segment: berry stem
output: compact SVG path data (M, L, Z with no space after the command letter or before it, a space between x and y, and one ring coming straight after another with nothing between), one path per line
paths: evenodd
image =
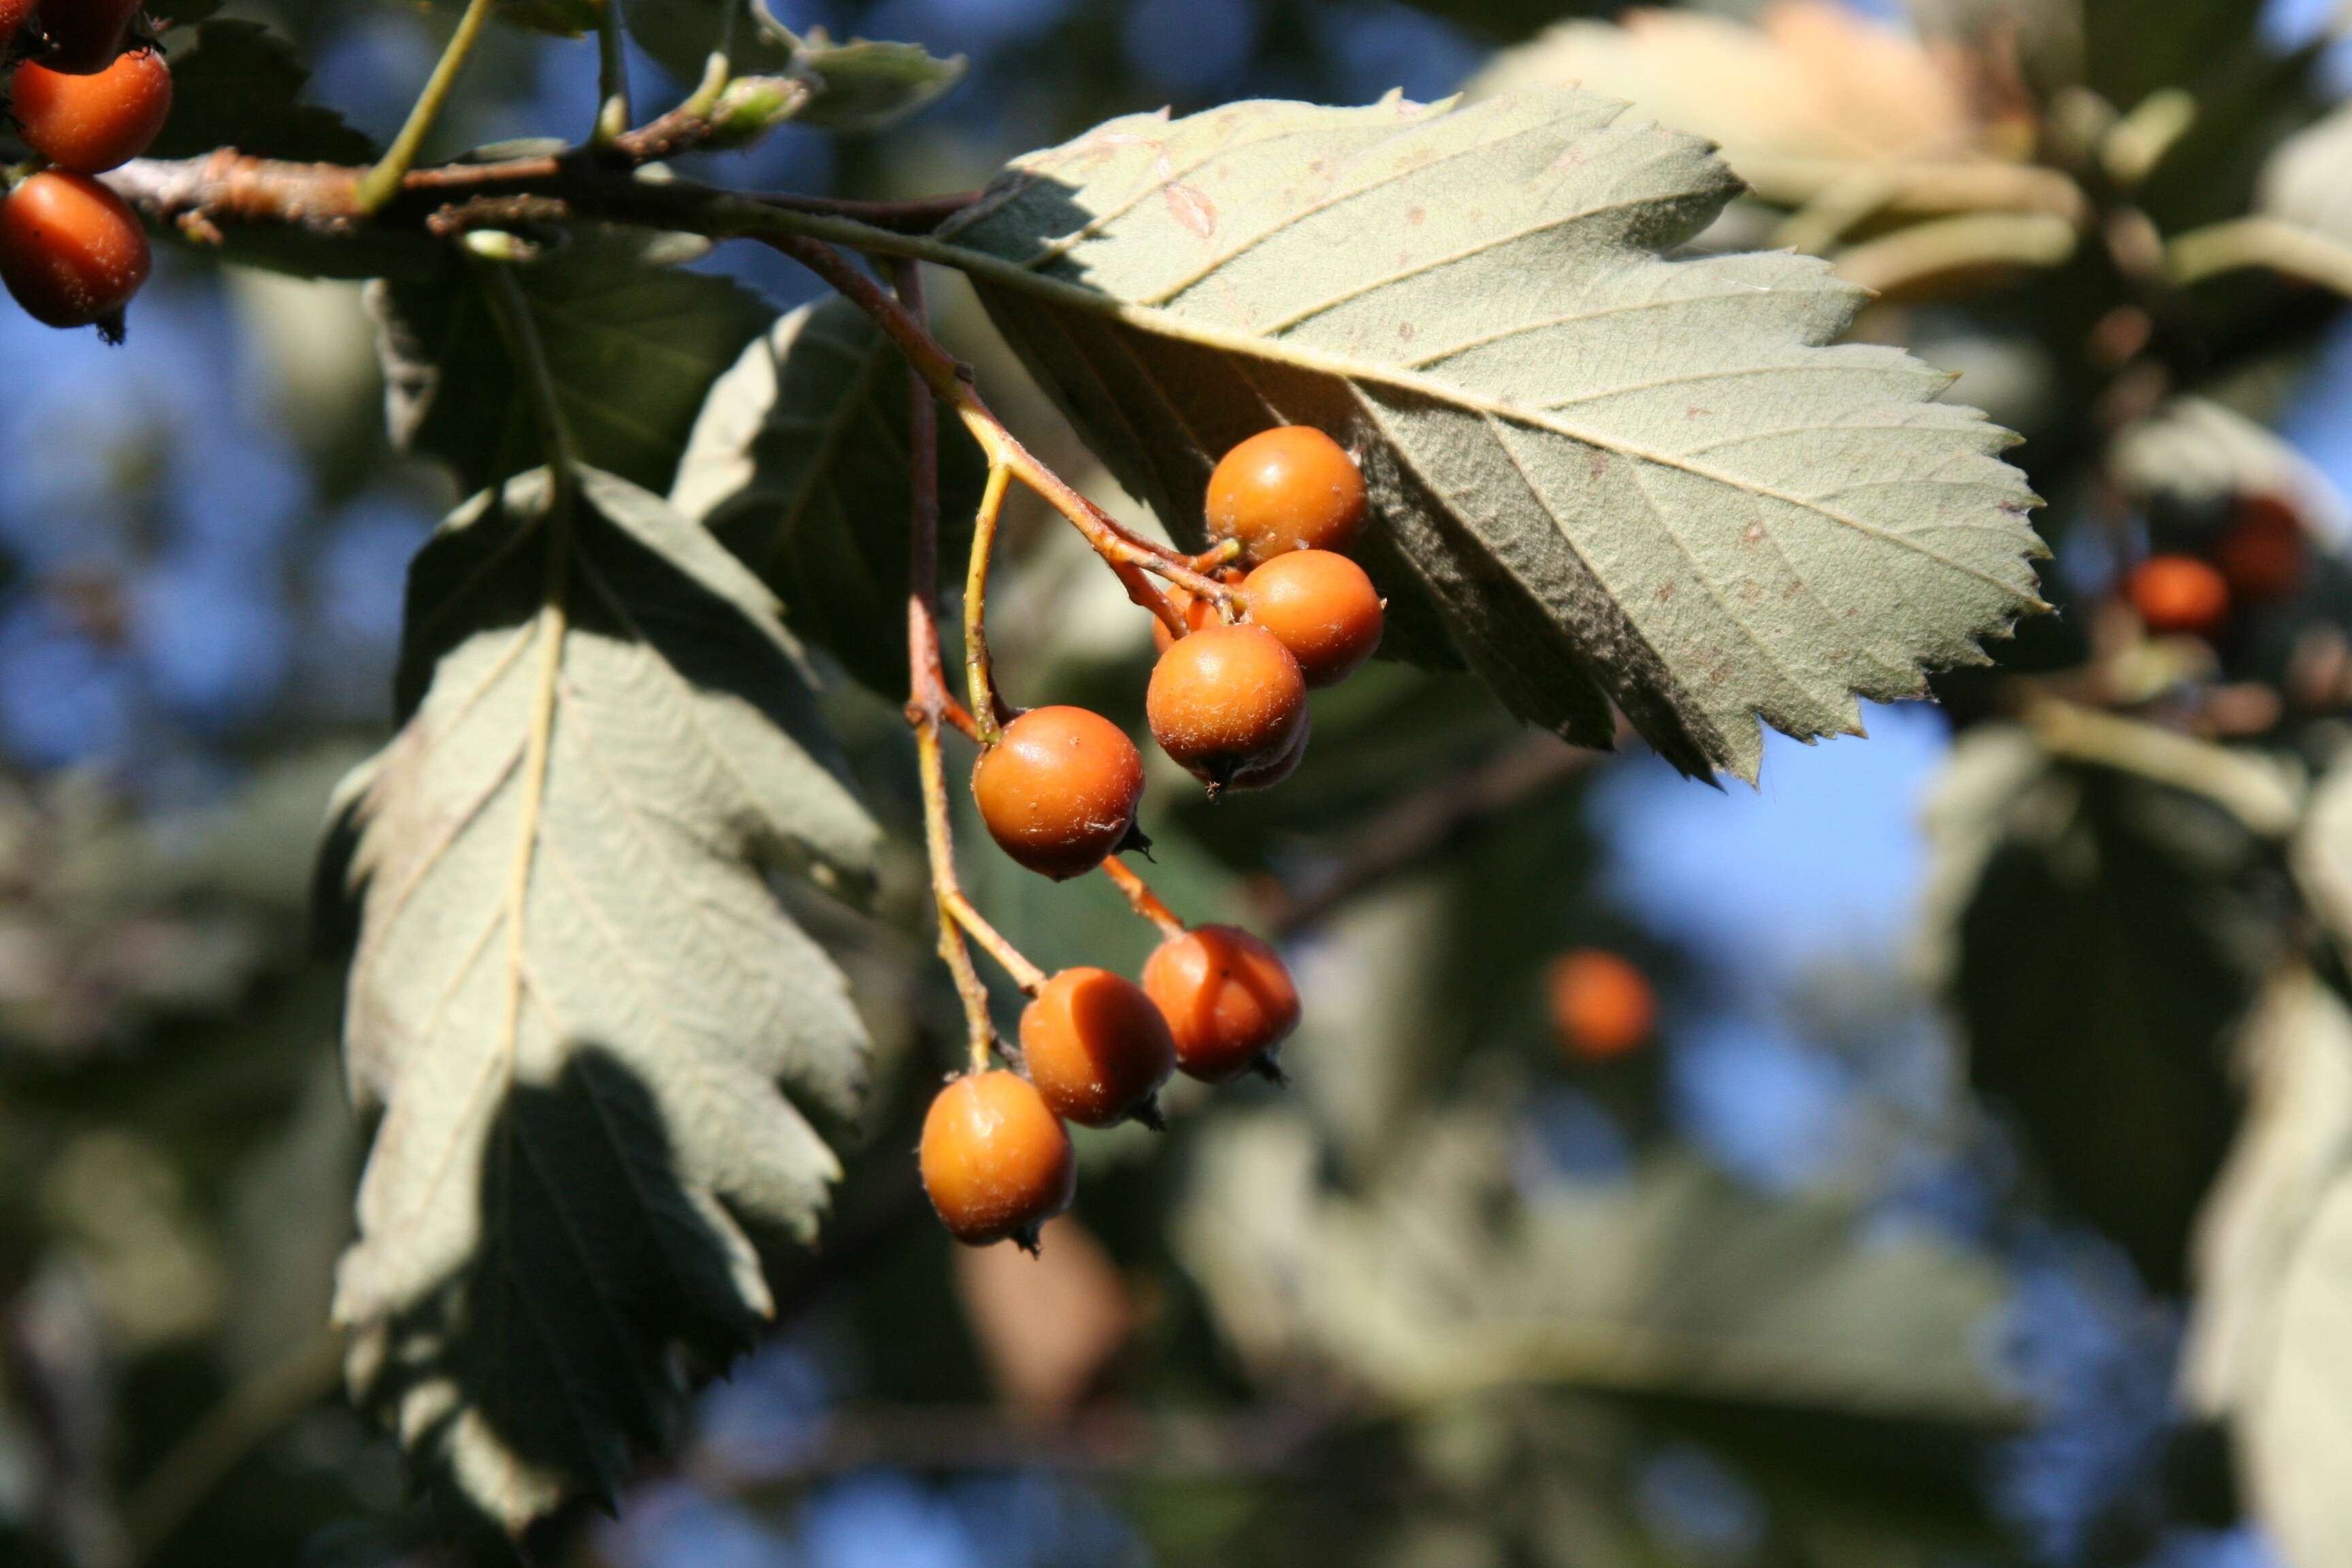
M992 463L975 518L968 563L963 611L965 658L971 716L978 725L978 738L983 745L993 745L1000 737L1002 722L1011 717L995 688L984 626L988 578L997 527L1012 476L1009 467Z
M1139 874L1114 855L1103 860L1102 869L1126 898L1136 913L1157 928L1165 937L1179 937L1185 933L1187 927L1156 894Z
M362 216L374 214L397 194L450 94L493 9L493 0L469 0L457 27L390 148L360 182L354 203Z
M973 941L996 960L1025 994L1034 995L1049 978L1041 968L1030 961L979 912L960 888L950 888L942 896L942 904Z
M971 1071L987 1071L995 1040L986 986L973 964L954 905L963 900L957 880L940 729L953 705L948 697L936 622L938 590L938 432L936 399L923 377L909 374L910 521L908 617L910 695L905 711L916 738L927 850L939 925L939 953L951 973L965 1016ZM894 269L898 296L918 312L923 308L919 264L899 262ZM972 732L971 717L957 708L958 728Z
M1027 450L982 400L970 368L955 360L919 321L831 245L796 234L766 231L755 237L809 268L877 322L940 398L953 408L980 446L992 470L1003 467L1070 521L1119 578L1132 601L1157 616L1179 637L1188 629L1181 612L1151 580L1154 574L1222 607L1234 596L1229 586L1193 569L1190 557L1124 529Z

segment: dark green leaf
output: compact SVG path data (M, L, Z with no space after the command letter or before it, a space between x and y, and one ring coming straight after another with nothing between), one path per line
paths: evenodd
M174 48L171 60L174 91L171 116L150 153L156 158L188 157L226 146L260 156L307 162L364 163L375 155L372 142L332 110L299 101L310 76L294 47L257 22L213 19L195 28L193 46Z
M666 490L709 385L770 319L753 295L725 279L648 266L642 237L580 232L565 246L514 271L546 349L563 416L582 459L650 489ZM540 464L544 455L503 339L491 318L471 263L449 255L429 281L395 281L371 292L389 386L387 412L397 445L451 463L467 487L481 489Z
M714 384L679 468L671 504L710 529L776 592L795 631L831 650L862 682L887 696L903 696L907 683L904 607L908 584L908 380L904 363L864 314L836 297L785 315ZM978 493L981 464L971 444L951 425L942 432L942 555L955 561Z

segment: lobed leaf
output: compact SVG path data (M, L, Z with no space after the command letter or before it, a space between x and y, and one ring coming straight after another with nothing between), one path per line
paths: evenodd
M908 380L905 363L865 315L843 299L831 297L785 314L715 383L691 435L669 499L682 513L709 528L777 594L795 631L832 651L863 682L884 695L902 695L907 686L904 609L908 580ZM981 475L972 446L949 431L942 442L942 559L953 562L977 498Z
M514 1531L577 1491L609 1499L630 1452L659 1443L677 1412L677 1350L708 1370L745 1348L772 1308L760 1263L762 1245L813 1237L839 1165L819 1128L845 1124L861 1097L868 1044L840 973L780 904L768 872L795 865L835 883L867 873L877 832L845 784L796 650L765 591L705 533L652 494L593 469L562 489L542 469L472 500L449 519L414 564L397 692L401 733L344 785L321 876L358 903L344 1045L354 1097L378 1121L335 1297L355 1394L393 1419L414 1459Z
M1979 640L2037 608L2025 481L1996 456L2014 439L1971 410L1936 401L1948 379L1891 347L1831 346L1864 298L1815 260L1785 254L1664 259L1708 225L1738 184L1702 142L1622 118L1622 104L1580 91L1542 89L1461 107L1390 100L1360 110L1251 101L1182 119L1132 116L1016 163L940 232L941 256L968 271L997 324L1119 479L1183 538L1198 538L1204 483L1218 454L1255 430L1286 422L1321 425L1359 454L1382 522L1362 553L1385 592L1433 605L1463 658L1519 713L1584 744L1606 744L1612 700L1681 769L1754 776L1762 753L1759 718L1801 739L1860 730L1857 693L1882 700L1921 694L1925 667L1983 662Z
M661 237L583 231L539 261L512 268L548 356L559 405L582 460L654 491L667 489L694 421L711 384L771 318L755 296L728 279L657 266ZM387 416L395 446L449 462L468 489L487 489L541 462L541 442L510 356L472 268L462 257L445 254L430 277L378 283L368 294L387 383Z
M173 98L171 115L148 153L154 158L194 157L226 146L257 156L303 162L365 163L375 156L372 141L332 110L299 101L310 76L295 47L257 22L214 18L194 27L192 43L175 46L171 55Z

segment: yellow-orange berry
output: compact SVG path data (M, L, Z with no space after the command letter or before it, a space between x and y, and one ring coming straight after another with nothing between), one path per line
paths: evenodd
M1220 623L1220 617L1214 605L1171 584L1162 584L1162 590L1186 623L1188 634ZM1151 627L1155 652L1163 654L1177 639L1163 621L1156 615L1151 617Z
M2230 587L2219 570L2202 560L2184 554L2159 554L2147 559L2133 572L2126 589L2129 600L2149 631L2160 635L2210 636L2226 623L2230 608Z
M1188 635L1173 643L1156 664L1147 692L1146 717L1155 739L1172 759L1220 790L1246 770L1279 760L1307 721L1307 687L1296 659L1272 634L1258 626L1218 625Z
M1255 1067L1272 1071L1272 1053L1295 1028L1301 1014L1296 985L1281 959L1268 944L1239 928L1207 924L1164 942L1147 961L1143 987L1166 1018L1174 1039L1178 1067L1189 1076L1212 1083L1226 1081Z
M1012 1238L1034 1251L1038 1226L1067 1207L1075 1190L1075 1156L1067 1132L1033 1085L1009 1071L998 1069L954 1079L941 1089L926 1113L919 1162L924 1188L943 1224L957 1240L974 1246Z
M1657 1007L1653 988L1640 969L1617 953L1597 949L1581 949L1561 955L1549 965L1546 978L1548 1002L1554 1029L1563 1047L1574 1058L1591 1062L1613 1059L1640 1047L1653 1035Z
M1088 872L1120 847L1131 830L1144 784L1141 757L1126 733L1097 712L1071 706L1048 706L1022 714L1006 726L999 742L982 752L974 768L971 785L983 822L998 845L1019 864L1058 880Z
M163 129L173 101L172 76L159 50L145 47L121 54L98 73L75 74L54 70L35 60L17 66L11 81L11 101L26 145L61 170L86 174L101 174L143 153Z
M1156 1125L1155 1093L1174 1070L1176 1048L1166 1020L1143 990L1123 977L1097 968L1077 966L1056 973L1023 1011L1019 1040L1028 1075L1049 1108L1062 1118L1090 1127L1108 1127L1131 1116Z
M112 337L121 309L145 282L152 263L148 242L136 216L114 192L85 175L46 171L23 181L0 202L0 280L28 314L47 325L62 328L100 324Z
M1351 559L1327 550L1301 550L1279 555L1251 571L1242 586L1248 620L1272 633L1294 656L1309 688L1323 688L1345 679L1371 657L1381 639L1384 618L1383 604L1367 574Z
M1239 540L1246 560L1262 563L1286 552L1307 549L1346 551L1359 537L1368 514L1368 498L1361 473L1347 451L1324 432L1310 426L1282 426L1253 436L1229 450L1213 472L1206 495L1206 524L1212 536Z

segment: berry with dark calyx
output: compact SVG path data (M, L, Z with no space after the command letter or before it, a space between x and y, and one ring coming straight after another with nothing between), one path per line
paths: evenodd
M142 48L123 53L98 73L80 75L59 72L34 60L18 65L12 78L13 103L26 145L58 168L84 174L101 174L143 153L162 130L172 103L172 75L157 49Z
M1303 550L1279 555L1251 571L1242 586L1248 620L1272 633L1294 656L1309 688L1325 688L1344 679L1370 658L1380 642L1384 622L1383 604L1369 577L1352 560L1330 551Z
M2196 557L2181 554L2158 554L2146 560L2131 574L2126 595L2148 631L2160 636L2176 635L2210 636L2221 629L2228 619L2231 597L2227 581L2214 566Z
M998 845L1020 865L1056 879L1066 879L1090 870L1120 848L1129 837L1144 784L1141 757L1126 733L1099 714L1074 706L1048 706L1022 714L1006 726L999 742L983 752L974 768L971 786L983 821Z
M2306 553L2301 513L2290 500L2273 494L2260 491L2242 497L2212 550L2213 558L2235 599L2249 604L2273 603L2292 596L2304 579Z
M1158 660L1147 689L1146 717L1154 737L1171 758L1220 791L1244 771L1278 760L1307 721L1307 687L1296 659L1271 633L1258 626L1219 625L1178 639Z
M1075 1155L1067 1132L1033 1085L1012 1072L997 1069L953 1079L940 1091L926 1114L919 1165L926 1192L946 1228L960 1242L979 1247L1009 1238L1034 1253L1039 1226L1067 1207L1075 1193Z
M92 74L105 69L127 44L140 10L140 0L39 0L38 24L48 38L50 48L41 60L49 69L72 74Z
M1656 1006L1654 988L1639 968L1617 953L1597 949L1580 949L1561 955L1551 963L1546 976L1547 1001L1554 1029L1563 1047L1578 1060L1595 1063L1614 1059L1634 1050L1650 1037L1655 1026Z
M98 324L110 342L121 341L121 310L147 279L152 263L147 239L134 214L113 192L87 176L45 171L24 181L0 201L0 280L29 315L51 327L68 328Z
M1229 792L1246 792L1268 789L1286 782L1297 770L1307 752L1311 737L1312 717L1310 712L1306 721L1301 723L1294 739L1283 752L1275 757L1253 763L1235 772L1223 787Z
M1156 1092L1174 1070L1177 1050L1165 1017L1142 989L1123 977L1095 967L1073 967L1055 973L1024 1009L1020 1023L1021 1049L1030 1079L1054 1113L1087 1127L1106 1128L1131 1117L1157 1128Z
M1144 989L1167 1020L1175 1043L1177 1067L1188 1076L1211 1083L1226 1082L1253 1068L1277 1079L1272 1054L1296 1027L1301 1013L1297 991L1286 965L1271 946L1244 930L1213 923L1165 941L1148 959L1143 973Z
M1360 469L1345 449L1323 432L1311 426L1283 426L1259 433L1232 448L1213 469L1206 495L1206 524L1213 537L1238 540L1245 560L1259 563L1286 552L1308 549L1344 551L1359 537L1368 512L1368 497Z

